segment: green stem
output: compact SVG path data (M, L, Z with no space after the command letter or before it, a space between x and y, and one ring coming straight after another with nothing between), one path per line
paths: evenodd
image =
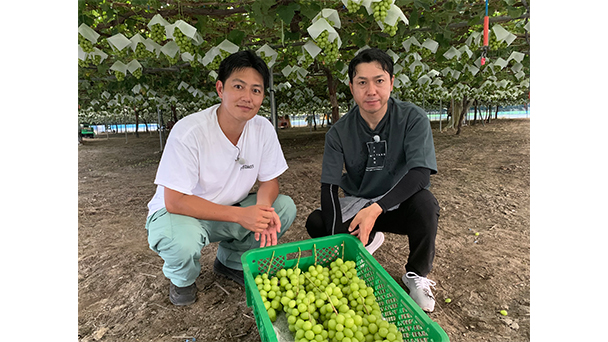
M269 264L268 269L266 273L269 275L269 274L272 264L275 253L275 251L273 251L271 259Z

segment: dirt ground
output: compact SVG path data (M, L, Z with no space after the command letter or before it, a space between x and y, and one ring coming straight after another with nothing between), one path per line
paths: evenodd
M86 140L78 149L78 341L167 341L182 342L194 338L198 341L260 341L252 310L247 307L244 287L211 272L218 244L212 244L203 250L201 274L196 282L199 289L198 302L183 308L173 306L168 299L168 281L162 273L162 259L148 248L145 227L146 205L156 191L153 182L160 157L159 134L142 132L139 136L118 134ZM435 122L433 128L439 173L431 177L433 191L441 207L434 269L428 277L436 282L437 307L429 316L445 330L452 341L530 341L530 120L494 120L489 124L465 127L459 137L451 130L440 132ZM293 197L299 214L281 242L297 241L308 237L304 225L307 215L320 205L319 182L325 129L310 132L309 128L295 128L278 132L289 168L280 178L281 192ZM386 241L374 256L400 285L408 250L406 237L386 233ZM508 310L508 317L498 313L503 309ZM451 304L443 302L451 297Z

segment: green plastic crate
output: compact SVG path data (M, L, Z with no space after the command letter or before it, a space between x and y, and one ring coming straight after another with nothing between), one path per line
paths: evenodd
M275 275L281 268L292 268L299 262L298 267L305 271L311 265L316 263L326 266L338 258L355 261L358 277L365 280L366 284L373 287L375 295L383 316L390 323L394 323L402 333L404 341L425 341L430 342L449 341L447 334L437 323L431 320L428 316L411 298L397 282L392 278L364 247L358 238L348 234L340 234L331 236L288 243L270 247L260 248L248 251L242 255L242 260L245 282L247 305L252 308L262 342L278 342L277 337L254 280L255 276L269 271L269 275Z

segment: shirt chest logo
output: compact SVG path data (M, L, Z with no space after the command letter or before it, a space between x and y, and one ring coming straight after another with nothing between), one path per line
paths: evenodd
M254 164L250 164L248 165L242 165L240 169L240 171L250 169L254 169Z
M368 158L366 166L366 172L371 171L378 171L383 169L385 164L386 154L387 149L386 140L380 140L366 143L368 150Z

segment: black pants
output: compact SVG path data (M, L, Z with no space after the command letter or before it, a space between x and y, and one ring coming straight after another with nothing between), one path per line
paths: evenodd
M414 272L419 275L425 277L430 273L435 253L435 242L440 208L434 195L429 190L421 190L405 201L396 209L379 215L372 230L386 232L408 236L410 253L405 268L407 272ZM306 223L307 231L311 238L315 238L330 235L329 230L325 228L320 208L310 214ZM349 233L348 228L352 220L352 218L336 228L337 233Z

